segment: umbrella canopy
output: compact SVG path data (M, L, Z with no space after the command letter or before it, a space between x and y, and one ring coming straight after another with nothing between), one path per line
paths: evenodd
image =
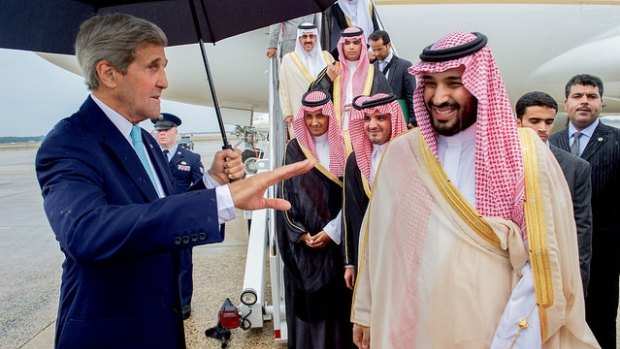
M194 43L198 42L189 2L194 1L202 39L206 42L214 42L248 31L307 14L321 12L335 2L335 0L183 0L139 1L102 0L1 0L0 5L0 47L4 48L53 53L73 54L75 38L82 22L93 15L119 12L131 14L157 24L166 34L171 46Z
M82 22L95 14L126 13L148 20L158 25L166 33L170 46L199 42L220 131L225 148L232 148L228 142L203 42L216 42L216 41L268 25L311 13L319 12L330 6L334 0L173 0L149 1L94 0L3 0L1 4L0 21L0 47L42 52L74 54L74 42Z

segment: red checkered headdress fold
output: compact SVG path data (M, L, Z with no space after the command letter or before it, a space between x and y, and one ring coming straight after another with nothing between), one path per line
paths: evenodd
M525 228L523 208L524 192L524 174L521 150L515 119L500 72L484 35L479 33L455 32L445 36L435 43L425 48L420 57L421 61L409 68L409 72L417 78L417 83L413 99L415 113L422 135L433 153L437 156L437 135L432 126L431 116L424 102L424 74L437 73L462 66L465 68L461 79L464 87L478 100L476 128L475 179L476 207L481 214L488 216L497 216L512 220L520 225L525 235Z
M370 184L372 145L364 129L364 124L365 114L377 112L384 115L390 115L391 125L391 134L389 140L390 141L403 132L407 130L404 120L402 109L395 96L391 94L379 93L371 96L359 96L354 99L349 128L352 146L355 153L356 161L359 168Z
M344 47L345 40L361 40L361 53L358 62L358 66L353 75L352 82L352 96L362 95L370 64L368 57L368 53L366 36L361 28L352 26L345 29L342 33L337 45L337 48L342 70L341 78L340 105L344 107L346 98L346 88L351 72L347 63L344 52Z
M345 153L343 137L336 117L330 93L318 90L313 90L305 93L302 98L302 104L293 122L293 126L298 143L312 154L317 164L319 163L319 158L316 151L315 140L308 129L305 120L305 113L321 110L323 115L329 116L329 124L327 132L330 151L329 159L330 157L329 172L339 178L343 176L345 159Z

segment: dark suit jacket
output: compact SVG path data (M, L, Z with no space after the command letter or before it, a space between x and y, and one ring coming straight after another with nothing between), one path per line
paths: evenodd
M413 107L413 92L415 88L415 79L412 75L408 73L408 68L412 66L411 62L405 59L393 55L388 67L388 74L387 79L393 93L397 98L406 100L409 117L405 122L416 125ZM375 70L380 72L378 60L375 60Z
M36 156L36 170L44 201L44 208L53 231L65 256L63 267L56 335L56 348L183 348L184 342L178 288L178 250L183 247L223 241L223 231L218 223L215 190L199 190L160 199L132 146L89 96L76 114L59 122L45 138ZM169 169L157 142L144 129L142 133L147 150L167 195L173 193ZM201 180L194 189L205 188Z
M589 162L591 169L593 229L592 244L592 268L615 268L616 272L620 269L620 254L617 250L620 246L620 206L618 202L620 195L620 130L600 122L580 157ZM550 143L569 152L568 129L566 128L550 136Z
M592 224L591 195L592 191L590 178L591 174L590 166L588 162L555 146L550 145L550 149L558 162L566 179L572 198L574 214L577 232L581 276L585 294L588 285L590 265L592 250L591 246L592 240Z
M173 183L176 193L185 193L191 185L196 183L202 179L204 170L200 155L179 146L168 164L173 178Z

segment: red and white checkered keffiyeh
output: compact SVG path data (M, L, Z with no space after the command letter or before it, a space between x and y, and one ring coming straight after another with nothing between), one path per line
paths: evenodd
M305 113L321 110L323 114L329 117L329 124L327 133L330 151L329 157L330 159L329 172L338 178L343 177L345 160L345 153L343 137L337 120L331 98L328 98L328 102L320 106L310 107L302 105L297 114L293 122L293 127L299 144L310 152L314 158L313 160L319 163L319 158L316 150L314 138L308 129L305 120ZM322 91L317 90L304 94L304 100L314 102L324 100L329 95Z
M488 45L472 54L456 59L440 62L428 62L422 61L409 68L409 72L417 78L417 86L414 92L413 103L415 107L415 113L422 135L437 158L436 133L431 124L431 116L425 106L423 95L424 86L423 75L427 73L437 73L464 65L465 69L461 78L464 86L478 101L476 128L475 179L476 208L483 215L500 217L512 220L520 225L525 236L524 206L524 171L518 132L514 116L499 69ZM431 50L439 50L459 46L472 41L476 38L474 34L465 32L456 32L447 35L431 46Z
M362 32L360 35L347 37L341 36L337 44L337 48L342 70L340 89L340 105L343 111L346 104L347 90L347 83L351 74L350 70L345 57L343 47L345 40L361 40L361 53L358 62L358 66L353 75L352 82L352 98L363 94L364 86L367 77L370 64L368 57L368 52L366 38L367 34ZM360 31L361 29L357 27L349 27L344 30L343 33L351 33Z
M366 113L371 113L378 112L385 115L390 113L391 117L391 134L388 141L390 141L403 132L408 130L404 122L404 117L399 103L395 100L381 105L366 108L361 110L353 109L351 116L349 128L353 150L354 150L357 164L361 172L370 184L372 145L364 129L364 119ZM364 96L357 98L356 103L358 105L368 101L372 101L388 97L388 94L383 93L379 93L369 97Z

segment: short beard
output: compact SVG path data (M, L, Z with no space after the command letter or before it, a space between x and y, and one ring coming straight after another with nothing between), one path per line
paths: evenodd
M474 115L469 118L463 117L458 119L457 122L449 127L441 127L444 125L442 123L436 124L432 116L431 109L427 106L427 110L431 119L431 125L434 130L440 135L449 137L454 135L462 131L467 129L477 121L477 100L474 98L471 111ZM459 104L458 111L461 111L461 106ZM464 124L463 119L467 119Z

